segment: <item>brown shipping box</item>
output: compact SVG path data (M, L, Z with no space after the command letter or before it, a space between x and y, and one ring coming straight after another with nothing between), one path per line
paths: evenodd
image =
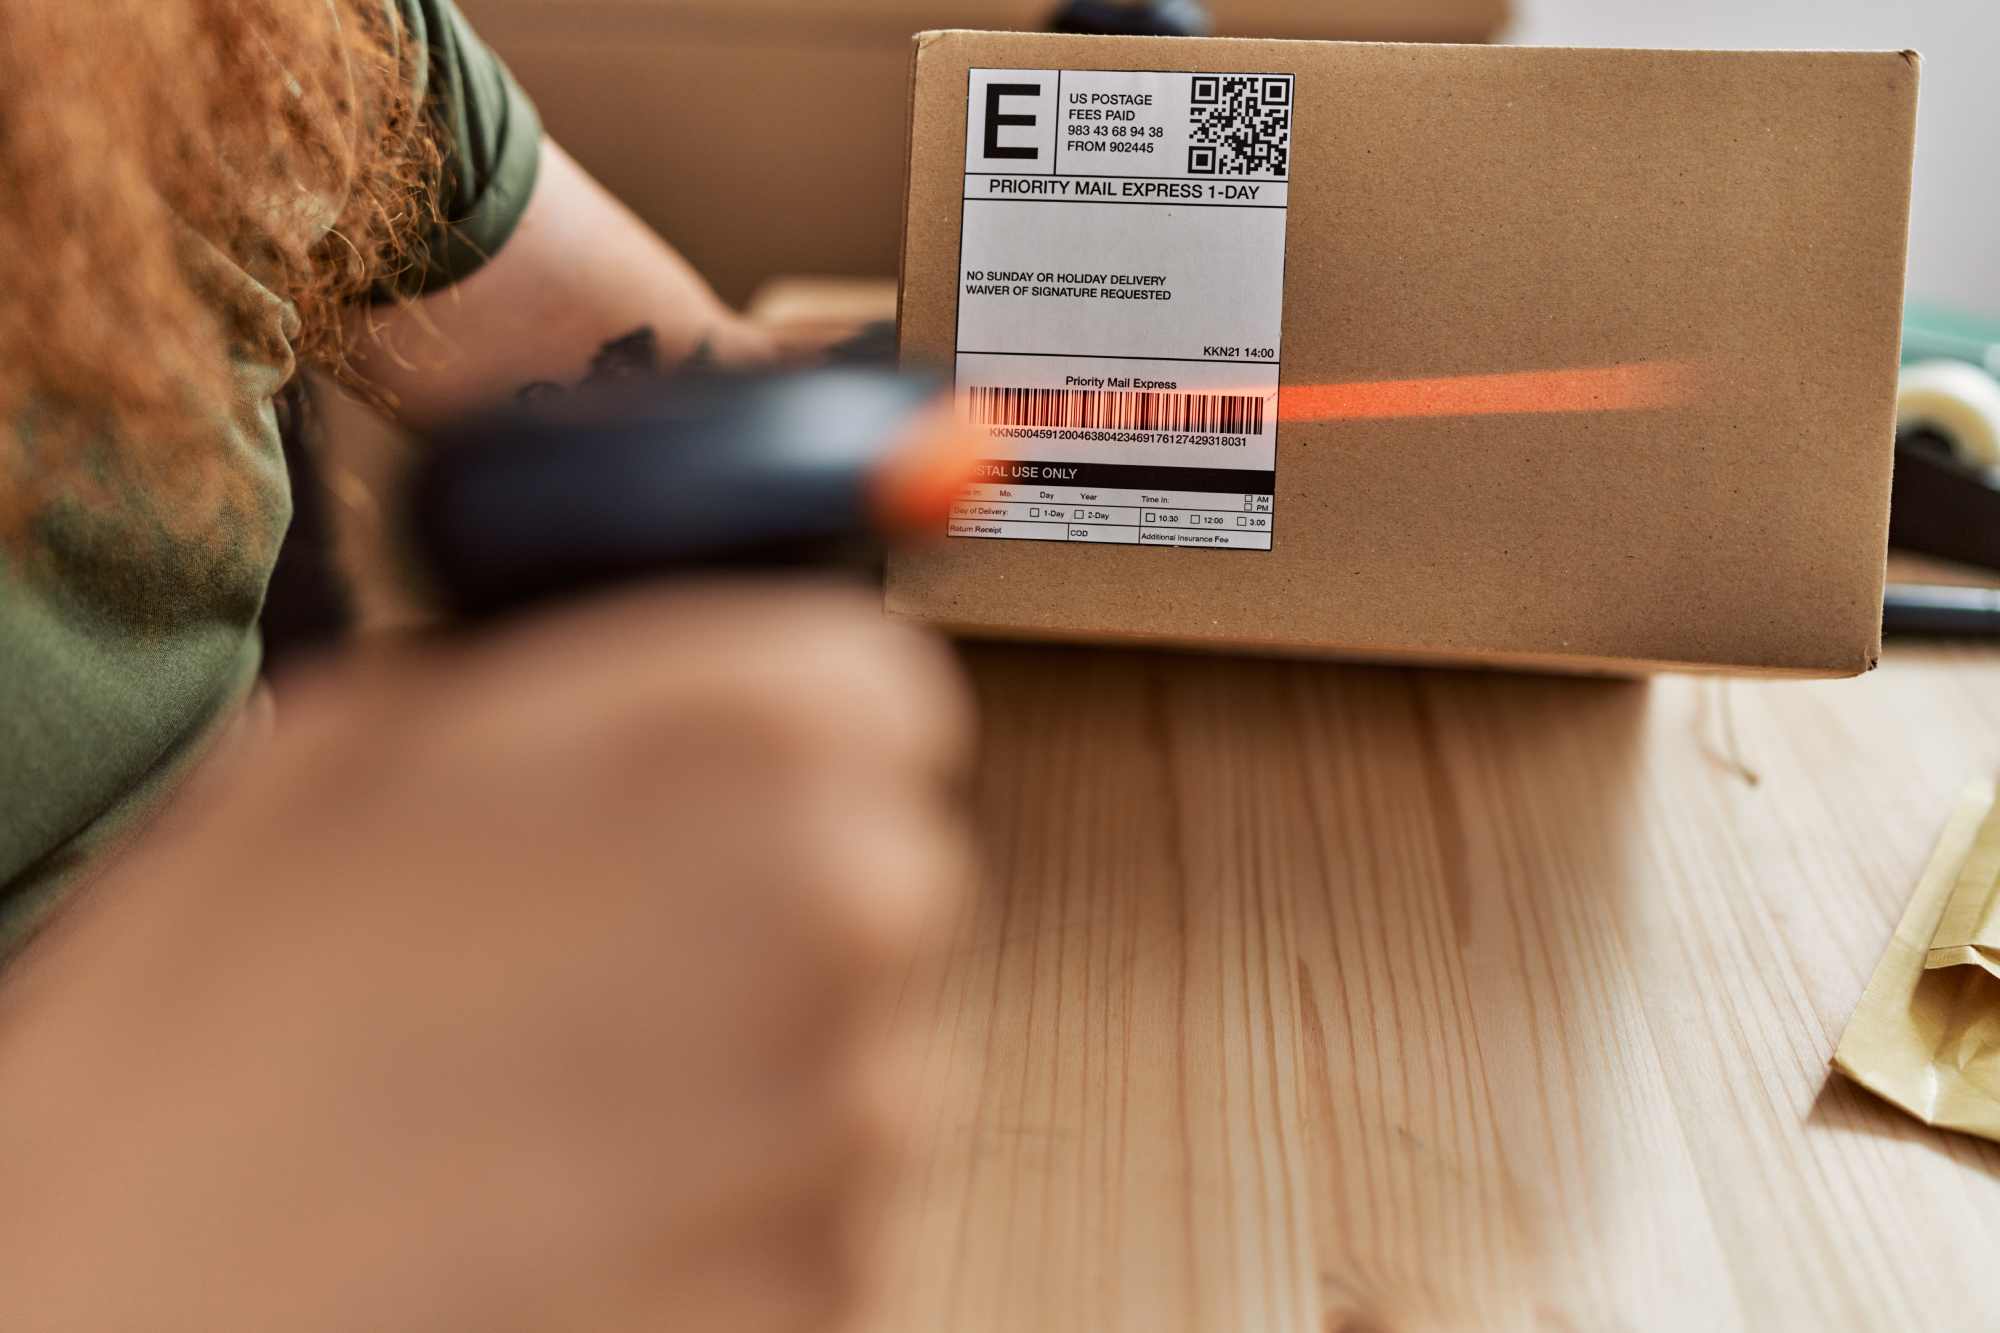
M730 301L744 301L761 280L775 274L894 275L900 226L910 39L918 30L943 27L1043 29L1059 0L461 0L462 7L533 95L554 138L688 255ZM1480 42L1496 34L1507 19L1507 0L1210 0L1218 31L1226 35Z
M1620 673L1678 669L1835 676L1870 670L1879 646L1918 60L1910 53L1723 53L1082 38L944 32L918 38L900 322L905 359L954 369L962 409L986 428L988 462L941 541L893 560L887 600L893 614L974 633Z

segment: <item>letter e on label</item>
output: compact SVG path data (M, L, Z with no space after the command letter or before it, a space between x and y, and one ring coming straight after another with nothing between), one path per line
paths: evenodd
M1055 74L1051 71L1021 70L976 70L971 73L967 147L968 173L1047 177L1053 164L1059 109Z
M1016 84L992 83L987 86L984 155L990 160L1037 160L1040 156L1038 146L1000 143L1000 130L1007 126L1035 127L1039 122L1034 114L1011 114L1001 110L1007 98L1039 98L1043 89L1040 84Z

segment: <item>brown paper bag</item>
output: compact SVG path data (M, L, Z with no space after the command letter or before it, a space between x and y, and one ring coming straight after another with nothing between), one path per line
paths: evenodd
M1910 904L1835 1052L1834 1065L1838 1070L1926 1123L2000 1140L2000 808L1992 782L1969 788L1954 813Z

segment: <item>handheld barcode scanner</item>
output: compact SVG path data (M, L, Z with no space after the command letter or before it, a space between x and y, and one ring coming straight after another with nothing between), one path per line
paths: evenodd
M962 427L940 380L882 370L839 368L797 373L741 375L708 374L622 382L483 416L435 434L409 482L406 529L412 552L441 604L464 616L483 617L625 581L701 571L851 562L899 536L944 530L951 505L974 471L980 436Z

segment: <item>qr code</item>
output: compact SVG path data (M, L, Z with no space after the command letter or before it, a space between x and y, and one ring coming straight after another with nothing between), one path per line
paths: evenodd
M1287 175L1292 115L1293 80L1289 77L1249 75L1199 75L1194 78L1190 122L1189 175L1234 176L1265 175L1282 178Z

